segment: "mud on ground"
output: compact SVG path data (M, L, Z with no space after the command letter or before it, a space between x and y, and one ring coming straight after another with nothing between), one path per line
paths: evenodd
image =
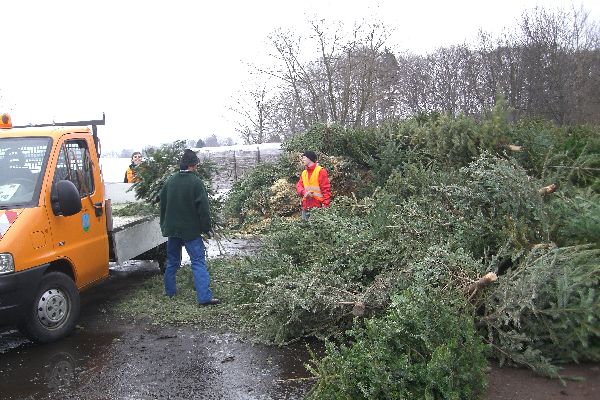
M111 310L111 306L134 286L141 284L146 277L157 272L147 273L134 278L117 276L84 294L80 321L76 331L69 337L56 343L45 345L33 345L15 331L4 332L0 337L0 399L157 399L302 399L309 389L311 380L302 379L309 376L304 366L308 356L304 344L282 348L254 344L238 335L227 333L213 333L190 326L156 326L149 320L135 320L118 316Z
M106 282L85 293L82 300L82 314L76 331L69 337L56 343L47 345L33 345L15 331L0 332L0 399L88 399L93 400L116 399L302 399L307 394L313 381L304 367L309 358L305 344L283 347L256 345L236 334L211 332L209 328L201 330L193 326L157 326L147 319L136 320L118 315L113 311L114 305L132 289L158 273L156 265L140 268L136 274L118 273ZM487 400L522 399L600 399L600 364L568 366L563 373L584 377L585 381L567 381L565 387L558 381L535 376L532 372L525 370L491 367Z

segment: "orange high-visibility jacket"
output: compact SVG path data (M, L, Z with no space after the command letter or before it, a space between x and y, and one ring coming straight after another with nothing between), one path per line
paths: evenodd
M133 166L130 166L127 170L125 174L124 181L124 183L132 183L137 182L140 180L136 175Z
M302 202L302 209L307 210L311 208L323 207L328 207L330 203L331 191L330 183L326 169L315 163L312 167L307 167L302 173L296 187L298 195L303 196ZM309 191L313 192L313 197L311 198L303 197Z

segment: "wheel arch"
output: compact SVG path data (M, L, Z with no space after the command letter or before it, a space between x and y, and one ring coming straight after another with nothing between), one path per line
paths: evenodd
M44 272L45 275L51 272L58 272L63 273L71 278L75 283L76 281L74 270L72 264L68 260L64 259L58 259L50 262L48 266Z

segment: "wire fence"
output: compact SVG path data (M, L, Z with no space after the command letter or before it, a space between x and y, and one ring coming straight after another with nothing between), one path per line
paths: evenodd
M205 153L199 152L198 156L202 159L208 159L214 162L216 167L217 172L213 178L213 189L219 193L228 191L232 185L244 176L261 162L274 162L283 151L280 149L261 149L258 147L253 150L245 150L241 149L216 152L207 152Z

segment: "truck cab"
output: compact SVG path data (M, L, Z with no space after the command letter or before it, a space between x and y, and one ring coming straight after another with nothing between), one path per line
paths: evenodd
M9 118L5 113L0 120L0 325L17 325L21 332L36 342L50 342L65 336L74 328L80 309L79 292L109 276L109 233L107 229L107 206L109 202L105 201L104 185L99 160L96 125L104 124L104 120L30 127L13 127Z

